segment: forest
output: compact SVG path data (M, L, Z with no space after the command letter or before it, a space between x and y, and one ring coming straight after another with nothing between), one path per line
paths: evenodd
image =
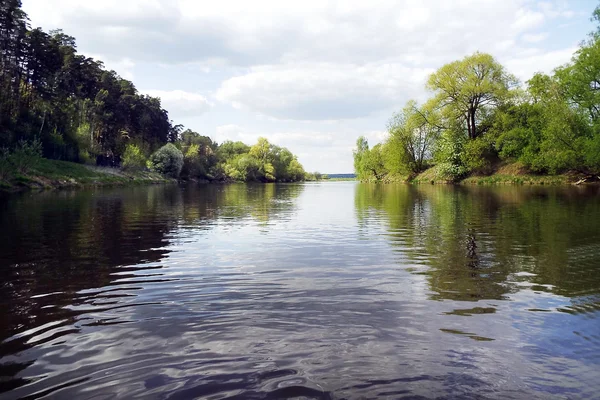
M425 171L433 171L428 175L437 180L457 182L471 175L490 176L502 166L515 165L533 174L552 174L573 173L587 180L597 180L600 172L600 25L580 46L569 63L555 69L551 75L537 73L523 85L491 55L478 52L443 66L429 77L426 84L431 96L423 105L412 100L390 118L387 128L388 136L384 142L370 147L365 137L358 138L354 152L355 172L361 181L377 181L412 180ZM592 14L592 21L600 24L600 5Z
M262 138L253 147L240 142L215 143L209 138L174 123L161 105L160 99L139 93L133 83L106 69L102 62L78 53L75 39L60 30L46 32L39 28L32 28L19 0L0 0L0 182L32 171L40 157L97 166L118 167L130 170L150 169L175 178L216 181L295 181L314 178L315 174L306 174L298 159L288 149L279 147Z

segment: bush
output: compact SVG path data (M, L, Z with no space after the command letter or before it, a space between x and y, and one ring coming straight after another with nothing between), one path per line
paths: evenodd
M184 160L183 153L175 146L171 143L168 143L155 152L150 158L148 164L152 170L173 178L178 178L183 166Z
M484 174L488 174L492 172L492 160L497 157L496 154L493 141L484 135L484 136L468 141L463 148L463 152L461 155L461 159L462 163L469 172L476 172Z
M438 164L438 173L436 178L444 180L451 181L455 182L461 179L465 176L467 172L466 168L462 165L458 163L447 162L443 162Z
M594 137L587 140L585 144L585 160L586 166L591 172L596 174L600 173L600 134L597 133Z
M133 144L128 144L126 148L122 158L122 168L130 170L141 170L145 168L147 162L146 158L141 150L137 145Z
M204 178L207 174L199 154L200 146L197 144L191 144L187 149L184 158L184 162L182 172L182 176L186 178Z
M448 135L441 138L436 145L435 157L437 162L437 179L440 179L450 181L457 181L463 178L468 172L466 167L463 162L462 154L464 150L466 139L459 134L451 130Z
M42 145L40 140L36 138L30 142L23 140L19 141L12 155L9 156L10 162L12 163L19 173L24 174L37 166L42 156Z

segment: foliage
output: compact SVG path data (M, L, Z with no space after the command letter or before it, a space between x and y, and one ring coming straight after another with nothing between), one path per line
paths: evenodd
M385 163L388 171L404 174L411 173L417 174L428 167L427 159L431 158L434 143L438 139L441 130L436 124L440 117L435 111L424 108L419 109L415 101L409 101L401 112L394 114L388 125L389 137L384 148Z
M491 55L478 52L461 60L446 64L428 78L427 88L435 92L434 98L430 101L431 106L440 110L446 119L452 122L458 122L466 126L468 137L474 139L484 133L478 123L482 119L481 114L488 108L497 106L508 100L511 94L510 88L517 84L516 78L505 71L502 65L497 62Z
M84 162L93 164L116 165L120 163L128 141L134 140L145 148L152 150L167 142L172 128L167 113L161 106L159 99L140 94L131 82L121 78L113 71L107 71L101 62L77 53L75 39L59 30L47 32L29 27L27 15L21 10L21 0L7 0L0 3L0 93L0 142L9 147L16 147L21 140L30 141L37 137L43 146L43 156L49 158Z
M457 181L469 174L486 175L492 173L497 166L507 162L517 162L532 173L555 174L573 171L587 175L600 175L600 27L584 42L568 64L556 69L552 75L536 74L527 83L527 87L515 87L517 81L489 54L476 53L445 65L430 76L426 86L435 94L421 108L412 100L399 112L393 115L388 124L389 138L382 144L369 149L368 141L363 137L359 138L354 153L355 171L359 180L385 180L390 176L401 174L412 176L434 165L436 175L427 174L427 180ZM592 20L600 23L600 5L594 12ZM415 179L422 180L422 174Z
M489 174L493 172L492 169L493 163L497 157L494 144L495 144L490 135L483 135L473 140L467 141L464 145L461 155L461 165L464 165L466 171L482 174Z
M308 173L306 173L305 180L308 181L314 182L316 181L327 180L329 179L328 175L323 174L317 171L316 172Z
M184 164L181 174L184 179L213 179L214 177L210 170L216 166L218 159L218 146L209 137L201 135L189 129L181 133L181 141L178 143L184 155Z
M357 141L357 148L354 152L354 164L357 177L361 180L374 180L378 181L383 180L388 172L385 165L384 145L378 144L371 149L369 147L367 139L361 136Z
M303 181L305 178L306 173L296 157L287 149L269 143L267 139L263 138L259 138L256 144L249 147L240 142L226 142L219 146L217 151L219 162L222 166L223 172L227 179L238 181L283 182Z
M36 138L31 141L20 140L15 149L9 157L10 162L16 169L19 173L24 174L37 166L42 156L42 143Z
M184 162L184 157L182 152L176 146L171 143L168 143L152 154L149 160L149 165L151 169L164 175L174 178L178 178L182 169Z
M438 179L452 181L456 181L464 177L467 172L467 168L464 164L462 155L466 140L465 136L458 134L453 130L448 130L441 136L436 145L435 157L438 162Z
M125 151L123 155L122 165L124 169L135 170L141 170L145 168L147 163L147 160L145 156L140 147L134 144L130 144L126 146Z

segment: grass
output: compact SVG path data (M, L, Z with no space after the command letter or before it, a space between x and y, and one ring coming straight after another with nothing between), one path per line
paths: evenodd
M520 175L516 176L514 175L495 174L488 176L472 176L467 178L460 182L461 184L468 185L501 185L505 184L524 185L563 185L572 183L572 180L566 175Z
M517 162L512 163L504 163L498 166L494 172L490 175L485 176L475 174L467 178L459 183L469 185L501 185L505 184L526 185L563 185L575 182L576 180L572 174L550 175L535 174L528 171L526 167Z
M502 163L495 167L493 173L486 175L473 174L457 182L453 182L452 179L446 178L438 166L434 166L411 178L398 176L388 176L382 182L406 182L414 184L450 184L455 183L463 185L564 185L573 184L582 178L581 174L572 173L568 173L557 175L550 175L536 174L529 171L521 163L515 162L513 163Z
M411 183L418 184L448 184L453 183L452 180L447 178L440 170L439 166L434 166L424 171L408 181Z
M21 173L15 169L11 170L4 179L0 180L0 191L16 191L29 188L36 189L93 186L122 185L157 183L164 183L173 181L156 173L145 171L127 171L111 168L92 167L76 163L45 159L41 159L25 173Z

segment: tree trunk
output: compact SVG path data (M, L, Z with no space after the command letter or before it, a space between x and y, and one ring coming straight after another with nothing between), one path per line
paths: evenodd
M467 122L469 127L468 132L469 130L469 138L474 140L477 136L476 127L475 114L476 110L474 108L470 108L468 114L468 120Z
M44 105L44 109L43 118L39 133L39 138L41 138L43 129L45 124L46 113L46 109Z

